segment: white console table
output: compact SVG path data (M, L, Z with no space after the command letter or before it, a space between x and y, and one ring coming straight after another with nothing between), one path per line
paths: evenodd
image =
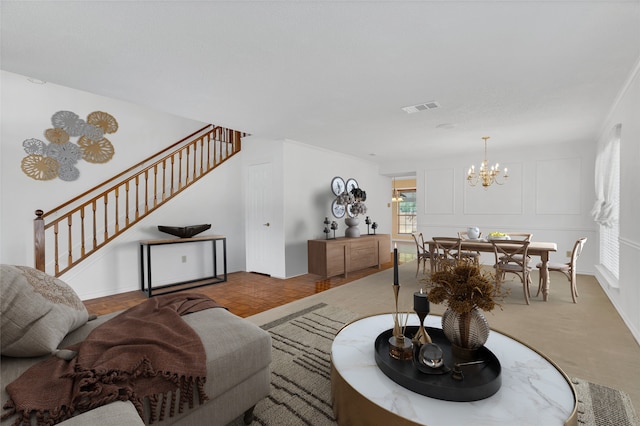
M577 425L577 402L574 389L568 377L551 360L523 343L496 331L492 330L485 346L495 354L501 364L501 387L495 394L485 399L469 402L454 402L431 398L413 392L394 382L383 373L376 364L374 343L378 335L393 326L391 313L367 317L348 324L336 335L331 350L331 376L333 409L339 425L363 425L380 424L446 426L457 425L542 425L546 426ZM440 328L441 316L428 316L424 326ZM419 325L419 320L415 314L409 319L409 325Z

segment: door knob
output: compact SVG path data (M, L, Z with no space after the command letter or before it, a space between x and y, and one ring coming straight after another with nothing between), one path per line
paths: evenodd
M268 222L263 225L269 227L270 226L270 222L269 224Z

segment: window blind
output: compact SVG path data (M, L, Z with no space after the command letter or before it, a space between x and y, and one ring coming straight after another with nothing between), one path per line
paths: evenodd
M619 279L619 210L620 188L620 125L617 125L615 129L612 133L610 164L607 173L612 181L611 190L611 206L614 213L610 226L600 225L600 263L617 279Z

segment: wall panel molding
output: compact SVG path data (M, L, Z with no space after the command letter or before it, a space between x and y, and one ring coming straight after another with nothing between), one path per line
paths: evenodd
M463 202L463 213L466 215L519 215L523 214L524 208L524 203L523 170L522 163L512 163L507 166L509 171L509 177L503 185L499 185L495 183L485 189L479 184L474 187L470 186L464 179Z
M577 157L575 158L567 158L544 160L536 161L536 214L562 214L577 215L581 214L581 197L582 199L581 182L582 175L581 168L581 159Z
M424 209L426 214L439 215L453 215L455 208L455 169L452 168L448 169L439 169L425 170L424 175Z

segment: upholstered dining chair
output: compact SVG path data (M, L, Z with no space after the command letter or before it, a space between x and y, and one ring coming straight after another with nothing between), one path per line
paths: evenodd
M496 278L498 286L505 277L506 273L511 273L517 275L520 279L523 285L524 296L526 304L529 305L530 289L530 274L531 268L528 259L528 249L530 242L525 240L490 240L494 248L495 260L494 267L496 271Z
M466 251L462 251L460 255L462 259L469 259L473 260L474 264L478 266L479 265L480 255L481 257L480 252L476 251L472 251L464 250ZM469 239L467 231L462 231L458 232L458 237L462 240ZM482 232L481 231L478 235L478 239L482 236Z
M461 239L453 237L433 237L432 240L434 242L435 250L431 255L435 261L435 270L437 271L442 270L443 265L456 263L459 259L459 255L461 251Z
M424 274L426 270L426 264L427 260L431 258L431 254L426 248L424 242L424 238L421 232L417 238L414 233L412 236L416 245L417 255L417 268L416 277L418 276L420 269L420 265L422 261L423 273Z
M569 262L564 263L552 262L548 262L547 266L549 273L555 271L563 273L569 280L573 303L577 303L577 299L578 295L576 281L576 263L578 258L581 254L587 240L586 236L578 239L574 245ZM540 273L539 284L537 295L541 292L543 278ZM542 263L538 263L536 266L540 272L542 268Z

